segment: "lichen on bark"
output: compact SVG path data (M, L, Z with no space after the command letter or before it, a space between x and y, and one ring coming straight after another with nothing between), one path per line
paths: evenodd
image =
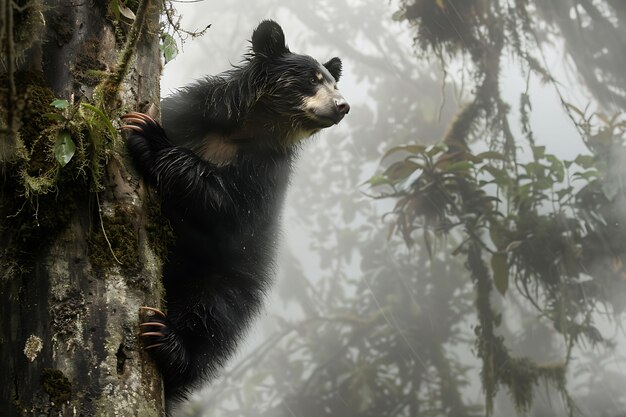
M123 141L115 129L117 116L129 108L138 109L139 103L158 101L158 33L142 32L143 21L125 23L124 48L120 48L116 39L120 24L113 25L106 5L68 4L66 0L51 0L44 9L37 0L28 3L41 17L40 28L25 51L11 40L10 65L0 70L1 84L15 86L9 89L0 88L0 134L13 140L13 146L2 148L0 166L0 362L7 364L5 375L0 375L0 408L10 417L25 415L164 415L160 377L137 342L138 308L142 304L158 305L161 298L160 263L150 246L142 200L144 191L125 156ZM136 17L158 23L160 5L144 0L138 3L146 11ZM0 10L19 19L19 0ZM135 52L146 65L132 70ZM143 83L131 89L139 76Z

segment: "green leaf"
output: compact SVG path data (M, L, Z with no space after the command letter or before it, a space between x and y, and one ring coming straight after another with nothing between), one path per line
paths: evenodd
M383 175L387 178L392 181L403 180L410 176L415 171L421 167L417 164L409 161L401 161L393 164L385 171Z
M433 260L432 259L433 255L432 238L431 235L425 227L423 230L423 240L425 244L428 253L429 259ZM407 246L410 246L408 241L405 236L405 239Z
M382 185L388 184L390 183L388 179L384 176L380 175L376 175L367 180L365 184L369 184L370 186L375 187Z
M506 254L497 253L493 255L491 261L491 265L493 273L494 283L497 290L504 296L508 289L509 283L509 268Z
M404 19L405 19L405 12L402 10L398 10L394 12L391 17L393 21L400 21Z
M56 108L61 109L66 109L69 105L69 104L68 100L62 99L55 99L50 105Z
M532 177L543 177L544 175L545 166L537 162L530 162L522 165L524 168L527 174Z
M432 157L440 153L446 152L448 150L448 146L447 145L442 143L438 143L427 148L426 153L428 156Z
M119 8L119 4L118 0L112 0L110 4L110 6L115 18L115 20L119 20L120 16Z
M425 151L426 147L422 145L407 145L403 146L399 146L393 147L386 152L381 159L381 161L385 160L389 156L395 153L401 152L405 152L413 154L417 154Z
M506 157L501 153L494 151L485 151L474 156L479 160L487 159L494 160L506 160Z
M568 109L575 112L576 113L582 118L586 117L585 116L585 114L582 110L570 103L564 103L567 108Z
M108 130L111 138L115 138L117 134L115 128L108 117L104 113L103 111L96 107L88 103L80 102L81 107L91 110L101 121Z
M562 200L567 197L568 198L572 196L573 189L572 185L567 187L560 190L556 191L556 195L558 196L559 201Z
M471 171L470 170L474 168L474 164L472 162L468 161L459 161L449 165L445 171L448 172Z
M588 181L599 177L599 173L596 169L591 169L584 172L577 172L572 175L573 178L580 179L584 179Z
M504 170L489 165L485 165L480 168L481 171L487 171L494 179L495 183L501 186L506 186L510 185L511 181L511 176Z
M607 115L603 113L599 112L595 113L595 114L604 124L609 125L611 124L611 122Z
M58 135L55 146L55 156L60 165L63 167L69 163L73 156L75 152L75 145L71 138L70 133L65 130L61 130Z
M165 64L166 64L175 58L178 54L178 50L176 42L174 38L168 33L161 34L161 43L159 47L163 55L165 60Z
M531 148L533 153L534 159L537 160L543 158L545 154L545 146L532 146Z
M591 155L578 155L575 160L575 163L584 168L589 168L593 166L595 162L595 157Z
M552 183L549 179L543 178L537 180L533 183L535 191L538 190L544 190L551 189L553 186L553 181Z
M565 172L565 168L562 162L555 156L550 154L546 155L546 159L551 163L550 169L558 182L562 182L564 180Z

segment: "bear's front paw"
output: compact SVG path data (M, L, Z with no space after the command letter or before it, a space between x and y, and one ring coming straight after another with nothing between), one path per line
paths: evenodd
M168 384L168 390L181 385L195 374L195 370L191 365L188 348L179 334L175 326L168 318L165 313L155 308L142 306L140 309L143 321L140 325L140 331L139 335L143 340L145 350L149 351Z
M153 164L159 152L164 149L172 147L163 130L159 123L149 116L145 114L136 112L131 112L120 117L125 124L121 126L122 130L127 132L126 138L128 147L133 157L139 165L145 169Z
M166 322L166 315L161 311L155 308L142 306L140 310L146 312L148 316L146 321L142 322L140 325L140 332L139 336L143 338L146 346L143 348L147 350L160 347L166 344L170 330Z

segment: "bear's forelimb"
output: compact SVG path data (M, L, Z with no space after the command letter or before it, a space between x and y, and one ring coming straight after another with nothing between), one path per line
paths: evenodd
M234 201L232 197L233 193L237 191L237 184L234 175L224 172L230 168L221 167L204 160L189 149L171 145L162 127L153 119L146 115L139 113L130 113L121 117L127 124L121 127L127 132L127 144L133 159L148 181L155 185L165 198L170 202L174 202L178 205L185 205L200 212L206 212L210 210L227 210L233 208ZM229 176L230 180L224 181L223 175Z

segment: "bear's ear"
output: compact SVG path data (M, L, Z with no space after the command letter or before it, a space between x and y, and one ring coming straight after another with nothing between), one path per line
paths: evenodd
M285 38L281 27L275 21L269 20L263 20L253 32L252 37L252 50L255 55L267 57L275 57L283 54L289 52L289 51L285 43Z
M336 82L338 82L341 76L342 72L342 64L341 60L337 57L334 57L327 62L323 64L330 73L335 79Z

